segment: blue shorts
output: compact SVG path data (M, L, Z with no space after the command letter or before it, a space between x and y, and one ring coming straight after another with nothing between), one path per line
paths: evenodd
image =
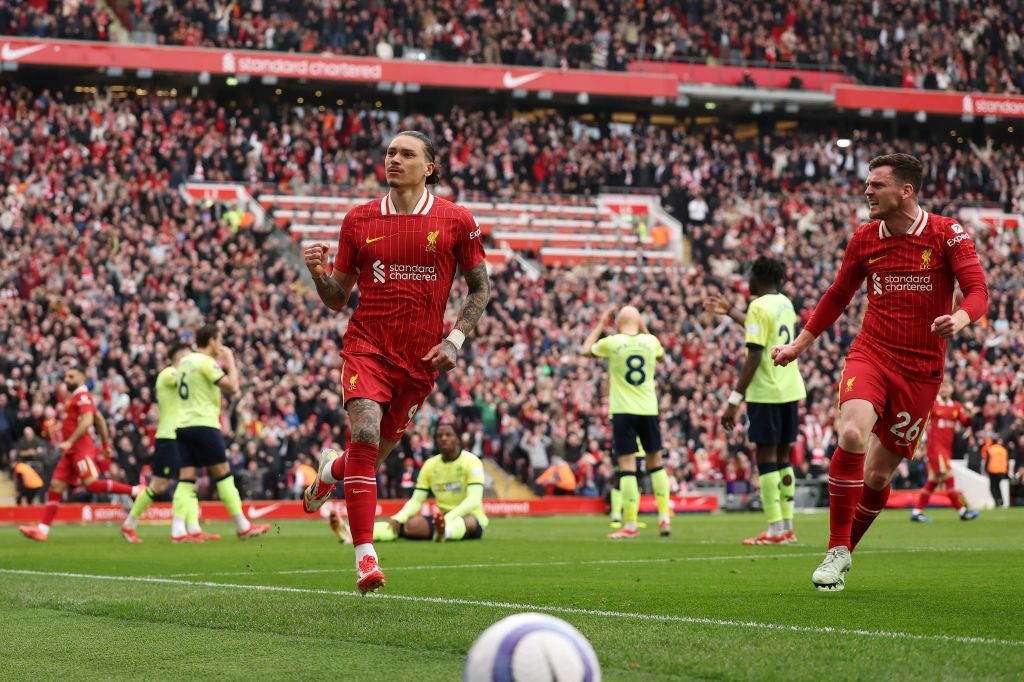
M747 403L748 424L748 439L755 444L779 444L788 445L796 442L799 431L799 401L775 404L763 403Z
M226 445L221 431L217 428L201 426L193 426L176 429L177 440L181 463L181 467L206 467L226 462Z
M638 453L637 442L638 438L646 454L653 454L662 451L662 440L660 430L659 417L654 415L615 414L612 416L613 436L613 449L616 457Z
M180 458L177 440L172 438L160 438L155 440L155 451L151 466L153 476L169 479L177 479L180 465Z

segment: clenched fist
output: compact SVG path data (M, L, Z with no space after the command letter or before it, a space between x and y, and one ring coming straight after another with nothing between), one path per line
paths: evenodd
M325 243L317 243L307 247L304 251L304 259L308 270L314 278L319 278L326 274L326 266L328 262L329 245Z

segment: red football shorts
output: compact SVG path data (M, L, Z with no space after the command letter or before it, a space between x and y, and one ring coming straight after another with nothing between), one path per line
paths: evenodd
M839 405L851 399L862 399L871 403L879 417L874 426L873 432L890 452L906 458L912 458L926 427L930 412L940 385L909 380L863 353L854 351L848 358L842 373L839 389Z
M52 480L62 481L73 487L86 480L98 478L99 474L95 463L90 453L73 453L69 452L62 456L56 466L52 475Z
M942 476L951 471L951 453L946 450L931 450L930 448L926 458L927 462L927 469L930 474Z
M392 365L379 356L364 354L351 354L342 352L342 400L344 405L351 400L359 398L369 399L382 405L383 417L380 426L381 439L397 442L411 423L417 411L433 389L434 380L411 377L407 370Z

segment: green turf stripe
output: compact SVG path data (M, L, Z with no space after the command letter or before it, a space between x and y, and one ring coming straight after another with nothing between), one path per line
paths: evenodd
M390 594L362 595L358 592L264 585L248 585L207 581L190 581L157 577L100 575L65 572L51 572L15 569L0 569L0 573L7 574L100 581L129 582L223 589L230 589L342 597L353 597L423 603L468 606L590 616L632 620L668 622L816 634L852 636L905 640L1024 647L1024 640L1012 640L978 637L912 633L908 632L791 625L752 621L726 620L678 615L668 615L584 609L508 602Z

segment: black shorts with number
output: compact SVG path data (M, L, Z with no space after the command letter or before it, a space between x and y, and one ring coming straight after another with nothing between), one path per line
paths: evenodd
M182 467L206 467L226 462L226 446L221 429L201 426L193 426L176 429L179 454Z
M775 404L765 403L747 403L747 411L749 423L748 430L748 439L755 444L781 444L788 445L796 442L799 431L799 401Z
M662 448L662 442L658 415L613 414L612 418L613 432L613 449L616 456L630 455L638 453L637 442L638 437L645 453L651 454L659 452Z
M170 479L177 479L180 465L180 458L177 440L172 438L160 438L155 440L155 451L151 466L152 472L154 476Z

